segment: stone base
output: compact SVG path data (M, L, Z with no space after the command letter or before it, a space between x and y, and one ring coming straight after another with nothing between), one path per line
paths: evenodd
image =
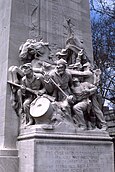
M18 164L19 166L18 162L19 158L18 160L18 151L17 150L5 149L4 150L0 150L0 172L18 172L19 167Z
M55 130L46 130L48 131L41 129L41 131L37 125L36 126L32 126L22 130L19 137L18 136L19 160L20 164L19 165L19 172L114 172L114 167L113 148L113 144L107 132L103 131L76 131L76 133L61 133Z

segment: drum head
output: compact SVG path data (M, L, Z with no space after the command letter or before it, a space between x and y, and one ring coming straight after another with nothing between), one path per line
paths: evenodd
M34 117L40 117L44 115L45 115L48 110L50 106L50 101L46 98L38 98L40 99L36 100L34 105L32 104L30 108L30 114Z

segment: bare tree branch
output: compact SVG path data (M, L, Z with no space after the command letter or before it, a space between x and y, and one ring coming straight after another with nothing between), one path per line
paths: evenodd
M99 17L92 17L92 22L91 20L92 27L92 31L93 49L95 65L99 68L100 68L102 72L100 86L99 84L99 89L102 95L103 99L108 100L112 103L114 104L115 103L114 96L114 87L115 83L114 74L114 53L115 55L114 46L114 42L115 36L114 32L115 26L114 22L115 14L114 9L115 11L115 5L114 1L111 3L112 7L108 5L107 0L91 0L91 8L97 12L95 14L99 13L101 15L96 15ZM109 16L108 14L109 11ZM97 5L96 3L97 1Z
M96 12L101 14L105 14L114 19L115 19L115 3L113 0L110 6L108 5L107 0L90 0L91 8L92 10L96 11ZM98 7L97 5L98 3Z

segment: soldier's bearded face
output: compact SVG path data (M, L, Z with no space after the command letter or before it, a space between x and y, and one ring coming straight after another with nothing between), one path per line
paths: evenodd
M65 66L61 64L60 63L57 67L57 71L59 75L60 73L62 75L65 71Z
M33 70L29 67L28 67L24 69L24 74L26 75L31 73L32 71Z

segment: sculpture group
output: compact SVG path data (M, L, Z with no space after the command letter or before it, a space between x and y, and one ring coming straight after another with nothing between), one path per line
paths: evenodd
M106 130L106 123L102 112L99 106L97 99L97 88L99 81L101 72L98 68L94 70L86 53L82 42L77 38L75 36L71 29L70 20L67 20L68 28L68 37L66 43L65 48L54 54L52 54L51 50L48 43L42 41L44 40L37 41L33 39L29 39L19 47L19 58L22 63L22 65L18 67L16 66L11 66L9 69L9 78L8 82L11 88L11 102L12 106L15 110L20 119L20 125L26 126L33 125L42 125L44 129L46 125L46 128L50 127L54 129L61 123L65 122L70 123L75 126L79 130L89 130L100 129Z

